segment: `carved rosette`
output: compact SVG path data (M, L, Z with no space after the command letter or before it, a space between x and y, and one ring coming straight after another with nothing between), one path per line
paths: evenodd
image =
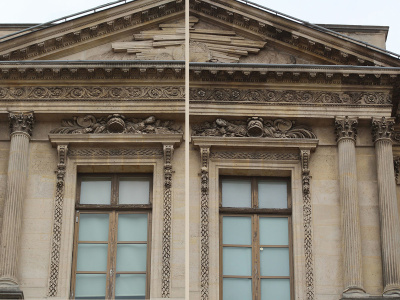
M395 119L393 118L387 118L384 117L380 118L372 118L372 133L373 141L374 143L382 139L389 140L391 141L392 134L394 131L394 127Z
M31 110L30 112L9 112L9 118L10 124L9 126L11 135L18 132L20 133L22 132L26 134L30 137L31 137L34 123L35 121L34 114Z
M171 246L171 231L172 209L172 164L171 164L173 152L174 149L172 145L163 145L164 155L164 187L163 210L163 222L162 245L162 288L161 292L162 298L170 298L170 280L171 274L170 270Z
M339 142L339 140L346 138L351 139L356 142L357 135L357 131L358 119L356 118L350 118L347 116L345 117L339 117L335 118L335 125L336 141Z
M58 161L56 174L57 178L56 189L56 193L54 206L53 227L52 237L51 258L50 269L49 284L48 297L56 297L58 289L59 268L60 258L61 240L62 218L63 213L64 191L64 179L66 171L66 164L68 148L66 144L57 146L58 156Z
M201 300L209 300L209 225L208 227L209 219L209 167L210 147L200 147L201 161L201 211L200 215L201 225Z
M250 117L246 121L240 120L232 121L228 121L220 118L215 120L214 122L205 122L201 124L197 124L193 125L193 136L211 136L234 137L248 137L271 138L287 138L310 139L317 139L316 135L307 127L302 125L294 126L296 122L284 119L268 120L263 120L263 118L257 117Z
M303 203L303 211L304 233L305 266L306 268L306 300L314 300L314 282L313 259L313 248L312 219L312 210L310 188L310 181L311 179L309 167L310 150L300 150L302 173L302 181Z

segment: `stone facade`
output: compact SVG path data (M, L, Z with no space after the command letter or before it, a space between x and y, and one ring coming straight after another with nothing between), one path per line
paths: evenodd
M234 0L218 1L165 1L137 0L8 39L0 43L0 299L73 299L75 231L78 209L79 174L152 174L152 189L149 284L148 299L165 299L222 300L221 222L220 185L222 176L288 177L291 206L291 300L400 299L400 239L399 208L400 131L398 123L400 60L383 50L387 27L323 25L317 27L288 19ZM185 78L184 46L185 4L190 11L189 77ZM361 37L380 47L368 46L351 38ZM185 114L185 95L190 110ZM188 81L190 90L185 94L185 85ZM323 30L323 26L340 34ZM136 205L133 210L146 209ZM185 132L186 121L190 132Z

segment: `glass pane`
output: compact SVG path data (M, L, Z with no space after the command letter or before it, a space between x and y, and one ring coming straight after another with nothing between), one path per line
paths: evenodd
M105 299L106 285L106 274L76 274L76 282L75 295L75 299Z
M111 194L111 178L83 178L81 182L80 204L110 204Z
M108 244L78 244L77 270L78 271L107 271L107 258Z
M147 241L147 214L118 214L118 241Z
M290 276L289 265L289 248L260 248L260 268L261 276Z
M289 242L288 237L288 218L275 218L259 217L260 233L260 245L288 245Z
M133 177L131 178L120 178L119 185L119 204L149 204L150 186L150 178L141 178Z
M227 247L223 247L223 275L251 276L252 274L251 270L252 264L252 248Z
M259 181L258 186L259 208L287 208L287 181L277 181L275 180L267 181Z
M247 180L245 179L241 180L229 179L222 179L222 207L251 207L251 180Z
M116 299L145 299L146 281L146 274L116 274L116 286L115 293Z
M227 217L223 217L223 244L249 245L251 245L251 217L230 217L225 216Z
M250 279L228 278L224 278L223 281L223 300L251 300L252 298L252 280Z
M79 221L79 241L108 241L109 227L109 214L87 214L81 213Z
M117 257L116 268L117 272L120 271L141 271L146 272L147 244L118 244L117 247Z
M284 300L290 300L290 280L288 279L261 279L261 300L277 300L275 299Z

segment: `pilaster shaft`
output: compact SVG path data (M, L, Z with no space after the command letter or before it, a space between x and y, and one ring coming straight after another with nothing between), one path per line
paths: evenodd
M375 148L377 164L380 219L381 227L382 260L384 291L384 295L400 294L400 236L399 238L400 227L397 204L393 159L391 133L393 132L394 118L378 119L373 118L372 123L372 131Z
M351 297L365 295L363 287L362 270L361 236L358 197L356 160L355 145L357 133L357 119L345 117L346 118L336 118L335 123L335 127L337 136L338 150L341 213L343 254L344 288L343 297Z
M9 117L10 121L11 137L6 193L1 241L0 272L0 294L3 288L18 288L18 279L17 272L20 232L22 220L22 215L23 201L25 196L27 172L28 170L29 144L30 137L34 121L34 117L32 112L22 113L16 113L10 112Z

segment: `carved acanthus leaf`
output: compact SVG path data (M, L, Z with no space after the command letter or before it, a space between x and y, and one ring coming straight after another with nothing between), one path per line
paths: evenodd
M264 121L261 117L252 117L245 121L240 120L238 121L229 121L222 119L217 119L213 122L208 122L193 125L193 136L211 136L234 137L252 137L275 138L292 138L315 139L317 138L310 128L302 125L294 126L294 121L287 120L283 119L269 120Z
M373 118L372 121L372 134L373 142L375 142L380 139L391 139L392 134L394 130L394 125L395 121L394 118L387 118L384 117L380 118Z
M30 136L32 135L33 126L35 121L34 114L33 112L9 112L9 120L10 122L9 126L10 130L10 134L12 134L15 132L24 132Z
M118 114L113 114L108 116L95 118L97 117L90 115L75 117L72 119L62 121L62 127L51 130L50 133L67 134L88 134L111 133L140 134L169 134L182 133L180 126L178 126L171 121L164 121L157 119L153 116L144 119L126 118L125 116Z
M350 118L347 116L343 118L338 116L335 120L335 127L336 137L337 141L342 138L350 138L354 140L356 140L357 135L357 131L358 119L356 118Z

